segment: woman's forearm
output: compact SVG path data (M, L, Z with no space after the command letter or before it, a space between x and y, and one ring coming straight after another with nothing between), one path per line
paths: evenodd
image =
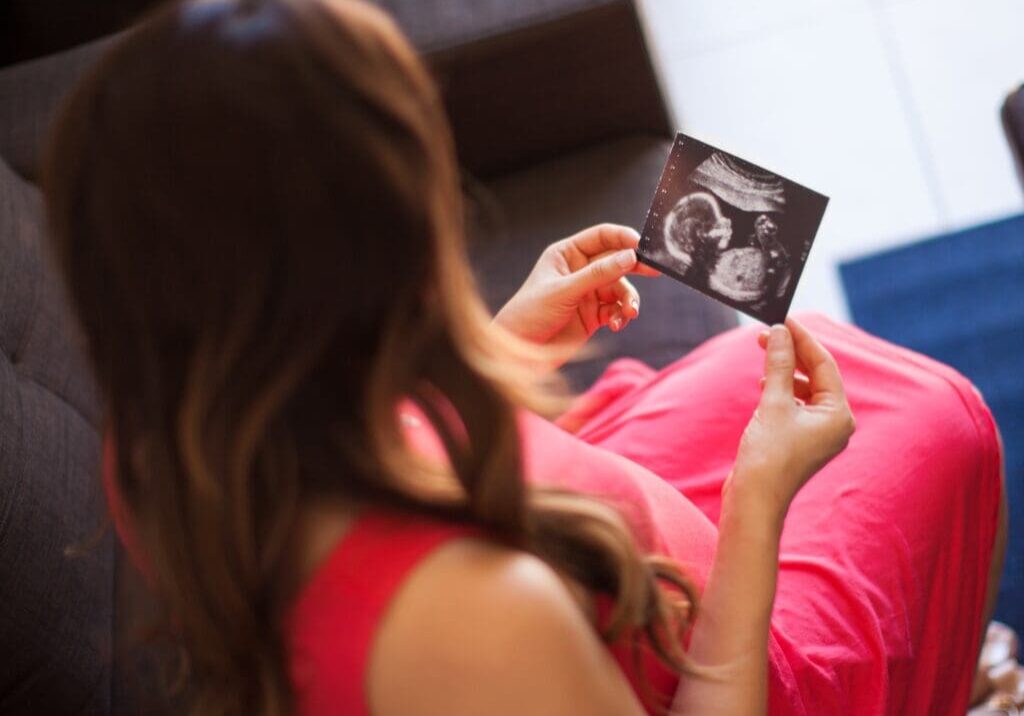
M695 662L719 669L719 679L694 677L683 679L674 706L678 715L727 716L759 716L766 712L768 671L768 633L778 574L779 545L785 513L801 486L846 446L855 426L835 360L805 328L790 318L785 326L775 325L758 337L765 352L765 371L761 399L740 440L735 467L724 487L718 546L692 635L690 652ZM799 387L795 376L798 365L806 375L806 383Z
M692 635L689 652L695 663L713 667L720 673L710 678L692 677L682 679L672 713L681 716L696 714L704 716L756 716L765 713L767 697L767 652L769 623L776 587L782 518L777 511L750 496L727 494L724 498L720 520L718 546Z

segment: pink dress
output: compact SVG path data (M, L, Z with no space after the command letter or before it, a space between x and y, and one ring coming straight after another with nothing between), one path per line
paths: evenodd
M769 646L770 714L809 716L837 714L921 716L965 713L981 631L981 618L1000 496L1000 455L996 427L984 403L968 381L948 367L826 319L812 316L804 321L837 358L859 427L847 450L816 475L795 499L785 525ZM604 496L622 508L645 547L673 556L699 585L705 582L715 550L721 484L731 468L740 436L757 403L764 356L756 344L757 328L750 326L719 336L664 370L654 371L633 360L616 361L561 422L583 423L575 435L533 415L523 413L520 423L527 479ZM449 525L372 514L357 523L299 595L290 612L287 635L299 709L304 716L369 713L363 689L367 659L378 621L408 572L436 546L467 533ZM678 680L662 668L649 674L656 691L671 696ZM431 450L432 434L411 419L410 440Z
M770 714L823 714L962 715L966 710L981 633L981 619L1001 493L1001 454L995 422L979 394L965 378L946 366L818 315L801 319L837 359L858 428L848 447L809 482L795 499L785 522L770 638ZM650 499L651 526L670 552L703 580L710 565L722 483L731 468L740 436L758 400L764 355L756 344L757 327L722 334L658 373L634 361L618 361L586 395L586 421L575 438L646 469L637 479ZM550 459L551 430L535 422L526 440L532 476L542 475ZM597 478L578 475L570 480L598 492L613 475ZM694 506L707 520L693 519Z

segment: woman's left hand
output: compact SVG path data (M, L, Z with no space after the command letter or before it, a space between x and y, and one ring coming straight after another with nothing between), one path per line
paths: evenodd
M597 329L605 325L615 332L620 331L640 314L639 294L625 276L629 274L657 276L657 271L637 261L635 250L641 237L632 228L602 223L548 246L521 288L497 314L494 321L504 328L535 343L556 346L569 352L582 346Z

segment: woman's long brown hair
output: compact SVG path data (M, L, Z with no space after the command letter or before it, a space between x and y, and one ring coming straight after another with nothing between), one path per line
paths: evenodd
M292 704L281 626L280 582L294 556L287 551L301 506L320 499L414 511L479 525L496 540L534 553L593 592L611 594L616 603L604 638L632 638L678 672L689 668L679 639L693 617L693 590L672 563L641 552L618 512L588 497L525 487L515 418L518 406L548 413L559 397L539 383L533 365L544 355L494 327L473 283L464 253L461 198L452 142L437 90L408 44L382 12L355 0L205 0L163 7L110 51L74 92L59 119L45 162L44 179L55 252L86 339L116 445L116 486L189 666L191 714L289 714ZM404 398L418 403L447 448L451 469L440 471L406 449L395 410Z

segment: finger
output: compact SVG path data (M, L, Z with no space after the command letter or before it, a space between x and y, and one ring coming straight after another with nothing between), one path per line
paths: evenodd
M633 228L609 223L604 223L583 230L565 240L568 245L581 252L588 257L595 257L604 252L628 249L634 249L639 245L640 236Z
M562 279L564 291L571 296L580 297L589 292L601 290L616 282L636 266L636 255L632 249L615 252L595 260L578 270L566 276Z
M609 304L608 303L599 305L598 314L600 325L606 325L614 332L618 332L627 325L629 321L624 315L621 306L615 303Z
M765 349L767 345L767 340L770 332L767 329L760 332L758 336L758 343L761 348ZM806 376L808 372L806 367L803 363L799 354L796 354L796 362L798 374L802 373Z
M833 357L809 331L794 319L790 318L786 322L791 333L795 352L809 377L813 399L809 402L815 402L827 395L833 395L842 398L844 393L843 385L837 365Z
M809 379L805 376L797 372L794 376L794 397L802 401L806 401L810 399L812 393ZM763 391L766 381L766 377L760 377L760 387Z
M796 361L793 340L787 328L780 324L771 327L765 354L765 385L762 398L766 400L791 402L793 396L794 384L794 372L796 368Z
M642 262L638 257L636 264L629 274L633 275L653 277L661 276L661 272L654 268ZM600 259L615 252L613 251L605 251L585 258L581 253L578 257L577 266L582 266L593 261L595 259Z
M809 400L813 396L809 379L805 376L798 373L794 377L794 396L799 399L805 401Z
M794 374L794 394L798 395L801 393L809 394L810 383L808 378L800 373L798 372ZM763 375L759 380L760 387L763 389L766 379Z
M579 315L588 336L593 334L597 330L604 324L601 314L601 306L594 295L584 295L579 301L576 307L577 314Z
M639 315L640 303L640 297L636 289L628 279L624 277L598 291L598 298L604 303L612 304L617 303L622 307L624 315L631 320Z
M661 272L653 267L638 260L635 268L631 272L631 274L650 277L658 277L662 275Z

